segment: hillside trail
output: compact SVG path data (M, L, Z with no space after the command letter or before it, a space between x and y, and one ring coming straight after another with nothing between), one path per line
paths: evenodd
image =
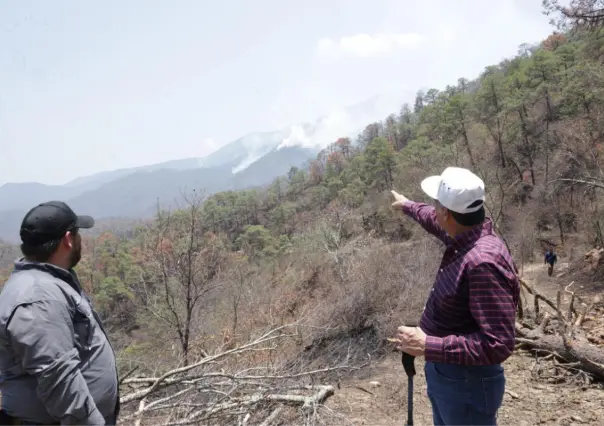
M499 412L498 424L519 426L538 425L601 425L604 421L604 390L596 385L584 387L562 383L550 383L537 378L532 375L540 367L536 359L525 353L514 353L504 364L506 375L506 391L502 407ZM393 352L357 373L357 375L341 382L341 387L326 403L326 408L336 410L346 417L335 423L331 419L328 425L404 425L406 421L407 379L402 366L400 353ZM555 300L556 292L560 283L567 278L557 276L567 265L558 262L552 277L547 276L547 269L545 265L535 263L524 266L523 278L530 281L540 293ZM416 374L414 381L414 420L416 425L433 425L431 408L426 392L423 358L416 358Z

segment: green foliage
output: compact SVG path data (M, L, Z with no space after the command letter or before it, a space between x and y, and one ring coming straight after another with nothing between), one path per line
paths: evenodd
M95 295L99 304L101 309L109 313L114 304L118 304L125 299L134 300L134 294L129 290L121 279L115 276L110 276L102 279L95 291Z
M393 176L395 164L395 152L392 143L384 137L380 136L373 139L367 146L365 153L365 168L363 176L366 185L371 188L376 188L379 192L391 187L393 182Z
M235 248L247 247L253 257L270 257L279 252L276 241L282 236L291 236L307 225L308 218L336 203L341 206L354 209L364 206L364 214L378 214L378 206L371 206L376 196L396 186L403 187L427 173L437 173L449 164L470 167L481 173L492 167L501 167L503 175L521 178L528 171L533 185L546 184L552 169L550 165L561 142L549 125L557 121L578 118L587 120L586 125L596 137L601 127L597 117L604 105L604 73L599 53L604 44L596 34L578 36L554 34L544 41L541 47L527 45L521 46L518 56L487 67L476 81L463 78L441 90L434 88L418 93L413 107L403 104L398 115L391 114L381 123L370 123L354 142L344 137L324 149L307 169L292 167L286 175L278 178L265 190L228 191L212 195L202 206L201 220L205 230L226 235ZM112 274L123 279L123 271Z
M287 235L283 234L275 238L270 230L261 225L249 225L241 235L237 238L236 243L251 259L264 259L287 253L291 245L290 239Z
M323 149L306 169L293 167L267 188L215 193L193 211L189 208L171 214L161 213L148 227L139 229L129 241L107 233L94 240L77 270L104 314L115 318L116 325L126 328L136 323L176 329L182 348L189 347L192 337L184 334L190 322L203 316L203 308L215 301L205 297L221 276L220 285L241 285L243 271L250 268L267 273L260 281L282 286L296 281L290 261L310 262L326 256L339 262L340 257L351 254L342 248L362 231L372 237L401 241L410 237L410 232L391 211L387 191L394 188L413 198L422 196L418 181L451 165L468 167L484 177L488 189L487 206L498 206L508 226L514 226L515 216L531 198L545 205L544 222L560 217L574 217L579 205L585 208L588 226L601 230L597 199L589 191L560 193L553 210L550 198L555 177L600 176L604 127L604 71L602 57L604 42L595 35L579 36L550 37L541 48L523 46L518 56L487 67L477 80L460 79L453 85L418 93L413 106L403 105L398 115L392 114L381 123L370 123L354 142L344 137ZM140 347L133 345L127 353L139 353ZM235 295L229 306L240 303ZM344 269L336 274L344 281ZM196 291L189 292L192 281Z

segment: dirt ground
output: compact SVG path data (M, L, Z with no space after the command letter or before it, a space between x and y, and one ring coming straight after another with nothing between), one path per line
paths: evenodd
M585 384L551 383L535 375L536 370L549 362L540 361L526 352L517 352L504 363L507 381L504 401L499 413L498 425L604 425L604 386L600 384ZM354 377L342 382L341 387L326 403L326 408L342 414L345 418L329 421L329 425L404 425L406 421L407 381L398 353L393 353L361 371ZM426 385L423 371L424 359L419 357L416 361L417 374L415 378L414 407L414 420L416 425L433 425L430 404L426 394ZM559 283L569 284L568 277L547 277L545 265L533 264L524 269L524 278L532 281L539 292L554 299ZM566 265L558 263L555 274L562 273Z

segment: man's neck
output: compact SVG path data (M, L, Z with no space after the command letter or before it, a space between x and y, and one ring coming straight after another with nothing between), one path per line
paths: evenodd
M39 263L43 263L55 266L65 270L69 271L69 266L67 262L63 262L55 258L51 258L44 262L41 262L35 259L27 258L29 257L25 256L25 260L29 262Z
M482 223L477 225L471 226L456 225L455 227L449 234L452 238L456 238L458 236L475 229L478 228L482 227Z

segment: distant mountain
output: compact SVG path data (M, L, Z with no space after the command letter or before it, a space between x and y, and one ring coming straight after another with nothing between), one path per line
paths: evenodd
M242 137L220 148L203 159L201 164L205 167L231 166L233 173L239 172L277 147L291 132L290 127L281 130L269 132L255 132Z
M112 217L116 216L135 217L148 217L155 212L157 200L165 207L173 205L175 201L179 199L180 190L188 191L194 189L206 188L207 192L211 193L221 190L233 176L229 168L202 168L186 170L177 170L163 169L152 171L140 171L122 178L103 185L98 189L86 192L68 200L68 204L76 211L85 212L96 217Z
M240 172L234 175L232 179L232 183L233 189L240 188L247 188L265 185L267 183L266 178L268 172L275 177L286 175L292 166L298 167L302 166L317 155L318 151L317 149L295 147L287 147L279 149L275 148Z
M180 160L174 160L146 166L102 172L87 176L77 178L63 185L48 185L36 182L14 183L6 183L0 187L0 211L27 209L45 200L54 199L66 200L99 188L103 185L142 171L169 170L184 170L200 168L203 158L189 158Z
M63 185L45 185L41 183L8 183L0 187L0 237L9 242L18 242L18 228L23 216L28 209L41 202L55 199L64 200L78 212L92 215L98 220L116 218L128 220L150 217L156 210L158 201L162 207L170 207L182 202L179 192L195 189L205 189L207 195L220 191L241 189L262 186L287 173L292 166L301 167L314 157L320 150L340 137L357 135L368 123L384 119L389 113L397 112L403 100L413 99L410 93L405 96L377 96L367 101L351 107L337 109L311 123L303 123L289 126L276 131L251 133L225 145L204 158L190 158L137 167L107 171L77 178Z
M0 211L7 210L27 209L44 199L49 197L55 199L67 199L79 193L78 187L70 187L58 185L47 185L33 182L31 183L6 183L0 187Z
M202 166L203 162L203 158L187 158L185 159L173 160L151 165L129 168L119 169L111 171L106 171L87 176L77 178L64 185L70 187L83 188L84 191L97 188L104 184L140 171L151 171L165 169L184 170L197 168Z
M221 191L250 188L270 183L273 179L286 173L293 166L299 167L317 154L317 150L295 147L288 147L281 149L273 149L241 171L233 174L234 161L218 167L202 167L182 170L163 168L135 172L101 185L95 189L78 193L73 197L59 196L86 184L86 181L75 187L64 186L61 190L44 192L43 189L29 197L27 203L22 201L16 209L0 211L0 237L15 244L19 238L18 233L19 225L27 209L40 202L51 199L63 199L77 212L93 215L95 219L112 218L134 219L151 217L156 211L158 203L163 208L178 206L184 202L180 194L194 190L205 190L206 195Z

